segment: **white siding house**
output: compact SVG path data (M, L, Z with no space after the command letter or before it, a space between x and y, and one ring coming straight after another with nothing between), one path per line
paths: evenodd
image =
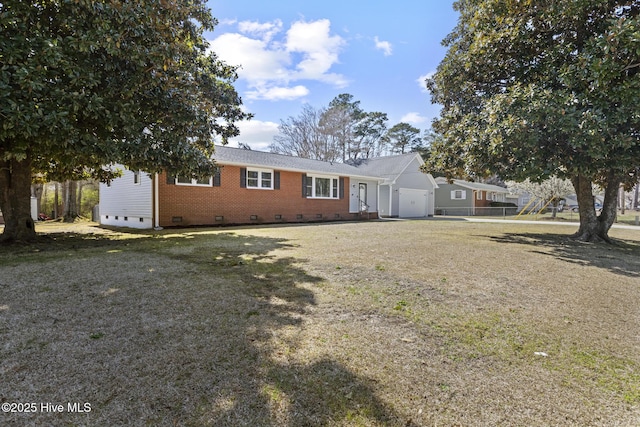
M153 218L152 179L147 173L136 171L124 170L123 176L112 181L109 185L105 184L100 184L100 223L104 225L148 229L153 227Z

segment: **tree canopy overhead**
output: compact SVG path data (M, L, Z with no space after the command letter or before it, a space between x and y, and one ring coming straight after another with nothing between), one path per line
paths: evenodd
M241 101L232 84L237 77L235 68L224 64L208 48L203 31L213 29L216 22L203 0L143 1L41 0L25 2L11 0L0 3L0 202L6 225L3 237L7 239L29 240L36 236L29 213L29 187L33 173L46 173L59 179L88 174L103 180L112 179L114 172L104 165L117 163L149 172L165 170L186 175L206 175L212 172L214 165L211 159L214 136L223 140L238 134L235 122L249 117L240 109Z
M640 160L640 31L640 0L546 0L542 1L494 0L459 0L454 6L460 13L458 25L442 43L449 49L434 76L426 81L434 102L443 105L441 116L434 123L434 129L444 136L433 145L429 166L449 174L476 177L496 173L505 179L541 181L553 175L572 180L579 203L581 225L576 237L585 240L608 239L608 231L615 218L618 185L636 182ZM605 188L605 200L602 212L598 217L593 204L592 181Z

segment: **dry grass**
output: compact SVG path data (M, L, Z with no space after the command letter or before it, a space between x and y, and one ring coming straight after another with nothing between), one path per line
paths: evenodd
M253 228L173 230L121 233L85 225L40 227L47 241L34 247L0 248L0 402L38 403L36 414L0 414L1 425L188 425L314 426L318 425L397 426L503 425L632 426L640 425L640 231L613 229L610 236L620 239L617 246L582 244L567 239L574 227L434 220L331 224ZM90 413L42 413L42 403L90 402Z

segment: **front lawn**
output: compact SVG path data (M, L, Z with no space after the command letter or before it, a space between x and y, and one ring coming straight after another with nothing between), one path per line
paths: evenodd
M68 425L307 426L327 425L372 426L499 425L632 426L640 423L640 230L612 229L615 246L578 243L567 238L576 227L438 220L376 222L119 232L86 225L37 225L44 242L28 247L0 247L0 399L10 411L0 414L0 425Z

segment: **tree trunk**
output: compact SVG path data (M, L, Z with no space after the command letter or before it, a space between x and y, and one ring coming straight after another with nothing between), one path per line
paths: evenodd
M79 216L83 215L82 214L82 196L83 188L86 183L87 182L80 181L78 182L77 183L77 211Z
M74 222L77 217L78 219L77 194L77 181L69 180L65 182L65 204L63 217L65 222Z
M590 180L583 176L576 176L571 179L575 189L577 198L580 218L580 227L573 237L580 241L599 242L603 241L611 243L608 232L616 217L617 211L617 205L618 187L621 181L611 173L608 178L602 210L599 216L596 213L593 194Z
M53 216L56 220L59 216L59 183L55 181L54 201L54 207Z
M48 184L44 184L46 185L43 185L43 189L41 199L44 200L44 206L41 206L43 205L41 201L40 209L42 210L38 212L42 212L48 215L48 212L46 212L46 208L48 207L47 203L48 191Z
M31 180L32 182L31 160L29 156L23 160L19 160L13 159L0 162L0 209L3 214L5 225L3 234L0 237L0 242L30 242L36 239L35 227L34 222L31 216Z
M554 198L551 203L552 207L552 214L551 218L556 220L558 208L559 203L559 199L555 198Z

